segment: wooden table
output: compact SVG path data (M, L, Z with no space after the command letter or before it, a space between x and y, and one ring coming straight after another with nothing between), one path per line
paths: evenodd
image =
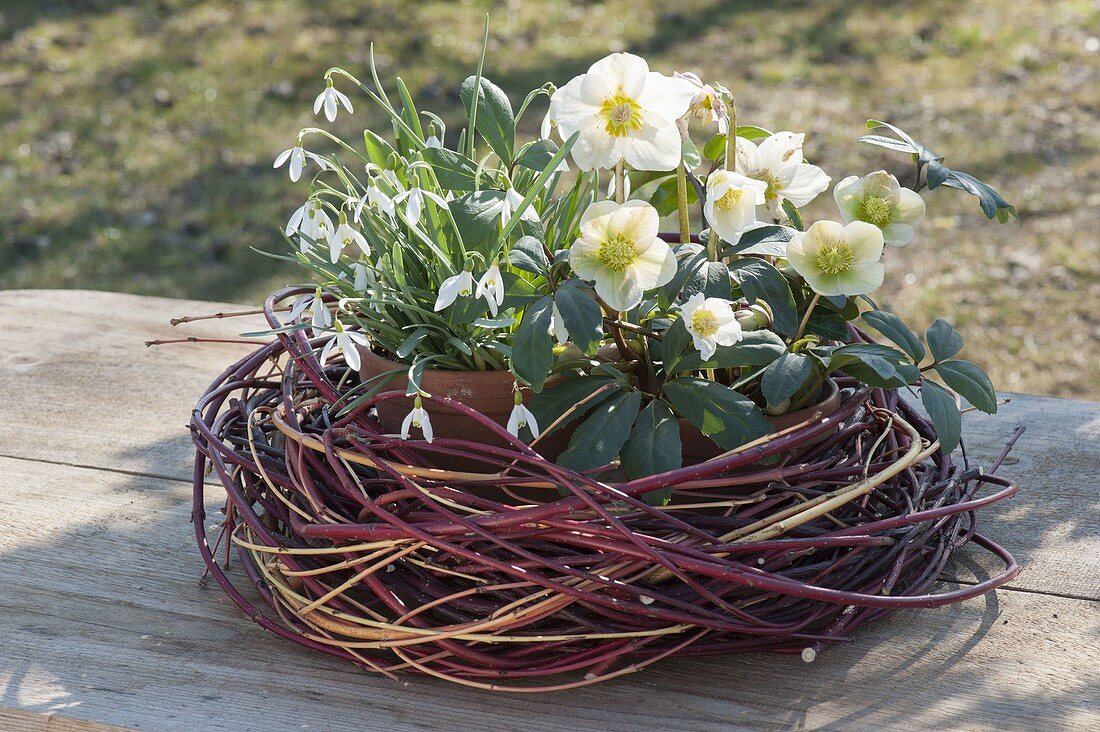
M244 618L215 585L199 587L201 566L189 525L192 446L185 426L192 405L204 386L247 347L227 344L192 344L145 348L144 340L183 336L230 337L260 324L258 320L209 321L171 329L169 317L217 312L234 306L80 291L10 291L0 293L0 389L6 426L0 446L0 709L0 729L108 729L104 725L157 730L558 729L903 728L1100 729L1100 403L1017 395L998 417L967 416L966 433L971 454L988 464L1019 423L1029 427L1006 470L1024 486L1018 497L985 512L982 530L1015 553L1025 569L1013 583L994 594L943 609L901 612L857 635L854 642L829 647L814 663L771 655L672 660L604 685L550 695L493 695L415 676L396 683L279 640ZM955 562L953 581L967 582L989 569L975 550Z

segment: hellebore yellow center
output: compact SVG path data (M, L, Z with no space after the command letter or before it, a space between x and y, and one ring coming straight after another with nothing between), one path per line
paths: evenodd
M625 236L618 234L610 234L601 244L597 255L600 262L609 270L615 272L622 272L637 258L637 251L633 241Z
M859 219L883 229L890 223L892 215L891 206L885 199L875 196L866 197L860 204L859 211Z
M715 202L720 210L728 211L738 206L744 194L744 189L730 188Z
M717 317L711 312L701 308L692 315L692 329L695 334L701 337L706 338L714 335L719 329L719 322Z
M835 275L850 270L854 260L854 255L850 246L845 242L839 242L822 247L816 256L815 263L819 270L830 275Z
M641 128L643 124L643 115L641 106L634 100L624 95L620 91L603 102L600 113L605 121L605 129L608 134L615 137L626 137L632 132Z

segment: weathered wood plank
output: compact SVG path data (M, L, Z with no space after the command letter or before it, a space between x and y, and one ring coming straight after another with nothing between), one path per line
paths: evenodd
M487 729L667 728L686 729L859 727L1009 729L1079 729L1100 727L1100 665L1095 640L1100 628L1100 603L1021 592L1003 592L946 609L901 613L859 635L854 642L830 648L809 666L798 659L763 655L670 661L605 685L547 696L496 696L412 676L402 686L274 638L240 615L216 587L197 588L201 564L191 544L185 483L20 460L0 459L0 587L0 706L125 726L166 730L284 728L405 730L469 728L473 715ZM79 493L78 511L60 502Z
M123 728L115 726L104 725L77 719L72 719L54 714L37 714L9 708L0 708L0 729L10 732L125 732Z

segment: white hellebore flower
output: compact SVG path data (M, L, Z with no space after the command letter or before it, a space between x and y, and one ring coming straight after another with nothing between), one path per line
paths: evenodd
M689 111L692 116L704 123L716 123L725 118L726 114L725 104L711 85L703 83L699 76L691 72L675 72L674 77L686 80L693 85L695 93L690 102Z
M344 107L349 114L353 113L353 108L350 99L344 94L334 88L332 78L326 79L326 87L324 91L316 97L313 110L315 115L319 114L323 108L325 116L329 122L335 121L338 109L338 103Z
M344 355L345 361L350 368L358 370L361 364L361 358L356 346L369 347L369 341L362 332L346 330L340 320L336 319L334 323L336 334L322 349L320 360L322 366L326 363L333 350L337 349Z
M422 190L415 182L411 188L394 196L393 200L394 204L405 199L407 219L413 224L418 223L421 217L425 198L432 201L442 208L447 208L447 201L437 194L429 191Z
M520 428L528 427L532 435L533 439L539 437L539 427L536 419L532 412L522 403L522 395L518 389L515 392L515 403L507 424L507 431L515 437L519 437Z
M493 263L479 281L476 290L475 296L486 300L492 317L497 315L499 308L503 303L505 294L504 286L500 271L496 263Z
M686 329L692 337L695 348L699 351L703 361L709 360L715 353L718 346L731 346L743 339L742 327L735 316L731 301L713 297L705 297L703 293L696 293L682 307L682 316Z
M593 64L586 74L578 76L553 93L549 116L564 141L577 131L581 132L570 153L581 171L612 167L622 160L637 170L664 171L673 170L681 160L681 138L675 122L686 113L697 89L689 82L650 71L645 59L627 53L614 53Z
M439 291L434 307L434 311L438 312L454 303L459 296L469 296L474 289L474 282L471 272L464 271L459 274L449 277L442 282Z
M501 225L506 226L512 217L523 202L524 197L517 192L514 188L510 187L506 190L500 205ZM537 224L540 220L539 215L532 205L529 204L519 216L521 220Z
M766 201L773 217L777 219L783 200L789 200L795 207L803 207L828 188L830 179L821 168L803 162L802 148L805 134L780 131L761 141L759 145L740 137L736 138L736 169L747 176L767 183Z
M572 268L580 278L595 281L595 291L610 307L621 312L629 310L640 303L644 292L668 283L674 276L677 268L676 259L670 247L658 237L659 215L654 207L644 201L633 200L620 204L610 201L599 201L590 205L582 217L579 237L570 248L569 261Z
M414 407L405 418L402 424L400 437L404 440L410 439L410 428L413 426L418 427L422 432L424 439L431 444L433 440L434 435L428 412L423 408L421 396L417 396L414 401Z
M887 245L904 246L913 239L916 227L924 217L926 208L922 197L913 190L901 187L895 176L885 171L877 171L860 178L850 175L834 187L834 197L844 222L862 221L875 225L883 231L884 240Z
M768 185L764 182L735 172L723 170L716 170L708 176L704 213L710 226L719 236L727 241L734 241L741 232L757 222L756 207L765 203L765 197Z
M332 315L323 300L322 290L319 286L313 295L299 299L292 307L289 316L291 324L296 322L305 311L309 310L311 318L311 327L314 333L328 328L332 322Z
M365 256L369 256L371 251L368 243L362 234L349 225L346 215L341 209L339 216L339 224L329 237L329 246L330 260L333 264L337 262L343 249L352 244L356 244Z
M787 257L790 264L806 281L815 292L825 296L853 296L872 292L882 284L884 277L884 268L880 260L884 249L883 232L872 224L860 221L851 222L846 225L831 221L817 221L801 237L797 237L787 244Z

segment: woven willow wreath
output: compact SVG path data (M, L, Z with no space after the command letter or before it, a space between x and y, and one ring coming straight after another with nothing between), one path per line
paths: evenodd
M813 658L822 647L897 609L941 606L981 595L1016 577L1020 567L1006 550L976 532L975 511L1017 493L1017 485L994 474L1010 445L987 473L943 455L930 424L895 393L844 381L840 411L769 436L701 464L627 482L604 482L548 462L487 418L451 399L438 399L495 430L510 449L439 437L432 444L383 435L370 415L371 406L404 392L382 393L335 419L354 374L338 358L322 369L314 355L331 335L310 342L301 330L288 333L229 367L209 388L196 407L190 424L196 446L193 519L199 548L211 575L244 612L268 631L389 676L408 670L494 691L549 691L586 685L633 673L667 656L769 651ZM930 594L953 552L971 541L996 555L1006 566L1000 574L971 586ZM212 545L206 534L207 474L211 469L225 489L224 520ZM459 473L430 467L443 454L478 459L488 467L484 473ZM642 494L671 486L674 499L663 507L647 505ZM246 576L270 610L263 610L254 593L238 588ZM228 570L233 546L245 573ZM279 325L270 299L266 315L274 328Z

